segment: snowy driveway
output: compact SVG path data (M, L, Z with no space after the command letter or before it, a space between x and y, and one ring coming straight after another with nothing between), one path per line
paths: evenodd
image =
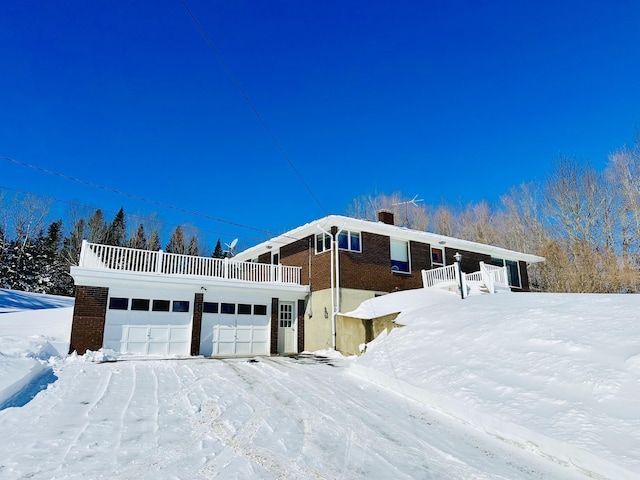
M384 390L348 374L347 360L337 359L328 363L275 357L255 361L194 359L157 361L124 361L98 364L70 358L57 369L58 380L24 407L0 410L0 478L7 479L84 479L201 479L484 479L583 478L576 473L537 457L533 453L513 448L389 391Z

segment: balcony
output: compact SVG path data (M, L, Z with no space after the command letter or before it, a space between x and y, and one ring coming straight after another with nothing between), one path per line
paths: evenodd
M224 279L246 282L294 285L301 285L301 267L234 261L228 258L221 259L170 253L114 246L91 243L83 241L79 263L79 267L90 269L173 276Z

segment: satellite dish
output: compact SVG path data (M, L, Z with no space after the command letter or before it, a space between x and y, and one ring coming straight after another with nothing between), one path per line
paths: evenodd
M237 244L239 238L235 238L232 242L228 244L226 242L225 245L227 249L225 252L225 256L229 257L233 257L234 255L234 250Z

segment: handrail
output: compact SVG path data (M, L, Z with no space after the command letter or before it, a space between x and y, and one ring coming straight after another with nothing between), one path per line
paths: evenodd
M421 270L422 275L423 285L424 288L429 288L442 283L457 282L457 271L454 264L448 266L427 270Z
M249 282L293 284L300 285L302 267L248 262L237 262L227 258L221 259L163 252L162 250L154 251L91 243L85 240L82 244L79 266L89 268L141 273L187 276L209 277L245 281Z

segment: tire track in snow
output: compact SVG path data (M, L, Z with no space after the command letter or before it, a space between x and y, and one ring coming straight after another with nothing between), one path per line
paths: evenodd
M227 375L221 378L225 383L225 388L233 387L243 405L251 410L240 424L232 424L225 419L232 413L234 419L238 419L238 413L230 410L218 411L216 416L211 423L211 429L226 447L216 459L203 472L212 473L223 470L240 456L255 465L253 473L257 476L264 477L266 473L272 474L273 478L284 479L292 478L303 479L309 478L318 479L326 478L317 471L309 471L307 466L301 467L296 463L296 459L288 458L282 454L256 444L256 436L261 429L269 429L273 432L270 421L272 411L282 412L281 396L276 395L274 390L266 392L263 378L256 378L252 371L241 367L238 360L221 360L225 365L231 368L236 376L242 381L241 386ZM304 426L296 425L303 435L305 430L304 422L300 422ZM250 395L246 391L255 391Z
M61 471L66 465L66 463L72 451L77 445L90 424L90 415L92 411L103 399L111 382L111 378L114 372L109 371L101 380L97 395L92 401L88 403L89 405L84 415L86 419L81 426L79 431L65 451L59 463L59 467L55 471Z

